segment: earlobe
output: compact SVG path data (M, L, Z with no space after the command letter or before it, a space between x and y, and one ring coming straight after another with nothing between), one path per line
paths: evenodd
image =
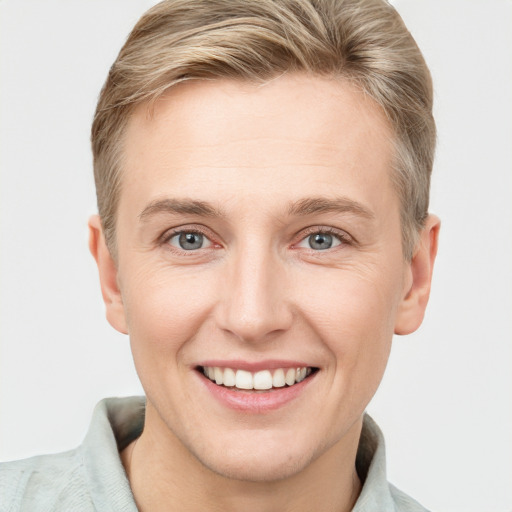
M404 295L398 309L395 324L395 334L402 335L409 334L415 331L421 324L424 316L430 293L434 262L437 253L439 232L440 228L440 219L433 215L429 215L426 221L425 226L421 232L416 249L408 268L407 286L404 290Z
M106 244L101 223L101 218L97 215L92 215L88 222L89 232L89 249L97 264L99 273L101 290L106 309L106 316L108 321L115 329L124 334L128 334L127 325L122 297L118 282L118 271L117 266Z

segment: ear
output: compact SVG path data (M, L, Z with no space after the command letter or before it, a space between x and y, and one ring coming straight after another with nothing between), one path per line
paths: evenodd
M103 298L106 308L106 316L108 321L115 329L124 334L128 334L127 325L123 301L118 282L118 270L116 265L106 244L99 215L92 215L88 222L89 232L89 248L91 253L96 261L98 267L101 289Z
M440 224L440 219L433 215L429 215L426 221L425 226L421 232L414 254L406 272L404 295L398 309L395 324L395 334L403 335L412 333L420 326L423 320L430 293L434 262L437 253Z

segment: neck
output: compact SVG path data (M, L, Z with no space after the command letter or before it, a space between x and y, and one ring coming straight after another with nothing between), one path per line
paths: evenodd
M360 421L336 444L329 448L302 470L291 476L277 481L243 481L225 477L210 470L197 459L171 434L163 441L151 428L145 428L141 437L126 448L121 455L138 508L142 512L158 512L171 509L189 512L217 511L227 512L243 510L247 512L303 512L314 510L333 512L349 512L353 508L362 487L355 469L355 460L362 422Z

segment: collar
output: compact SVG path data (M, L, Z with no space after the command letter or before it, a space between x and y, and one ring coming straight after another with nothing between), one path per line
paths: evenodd
M107 398L98 403L95 409L89 430L81 447L81 454L94 503L98 510L123 510L129 512L138 512L127 477L118 453L142 433L144 421L145 397L128 397L126 398ZM380 429L370 416L365 413L356 462L357 471L363 485L360 495L352 512L391 512L396 510L390 486L387 482L384 439Z

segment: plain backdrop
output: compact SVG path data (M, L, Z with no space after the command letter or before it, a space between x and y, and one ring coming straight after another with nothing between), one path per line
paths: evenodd
M431 210L443 218L441 241L429 310L422 328L412 336L396 338L386 376L369 409L384 431L387 443L389 480L428 507L439 512L510 512L512 508L512 6L511 0L395 0L395 4L422 49L433 73L439 141L433 181ZM104 396L141 394L126 337L115 332L105 321L95 266L87 250L86 220L96 210L89 147L89 130L97 96L109 68L133 24L153 2L141 0L0 0L0 163L1 167L0 364L0 461L72 448L83 440L94 404Z

